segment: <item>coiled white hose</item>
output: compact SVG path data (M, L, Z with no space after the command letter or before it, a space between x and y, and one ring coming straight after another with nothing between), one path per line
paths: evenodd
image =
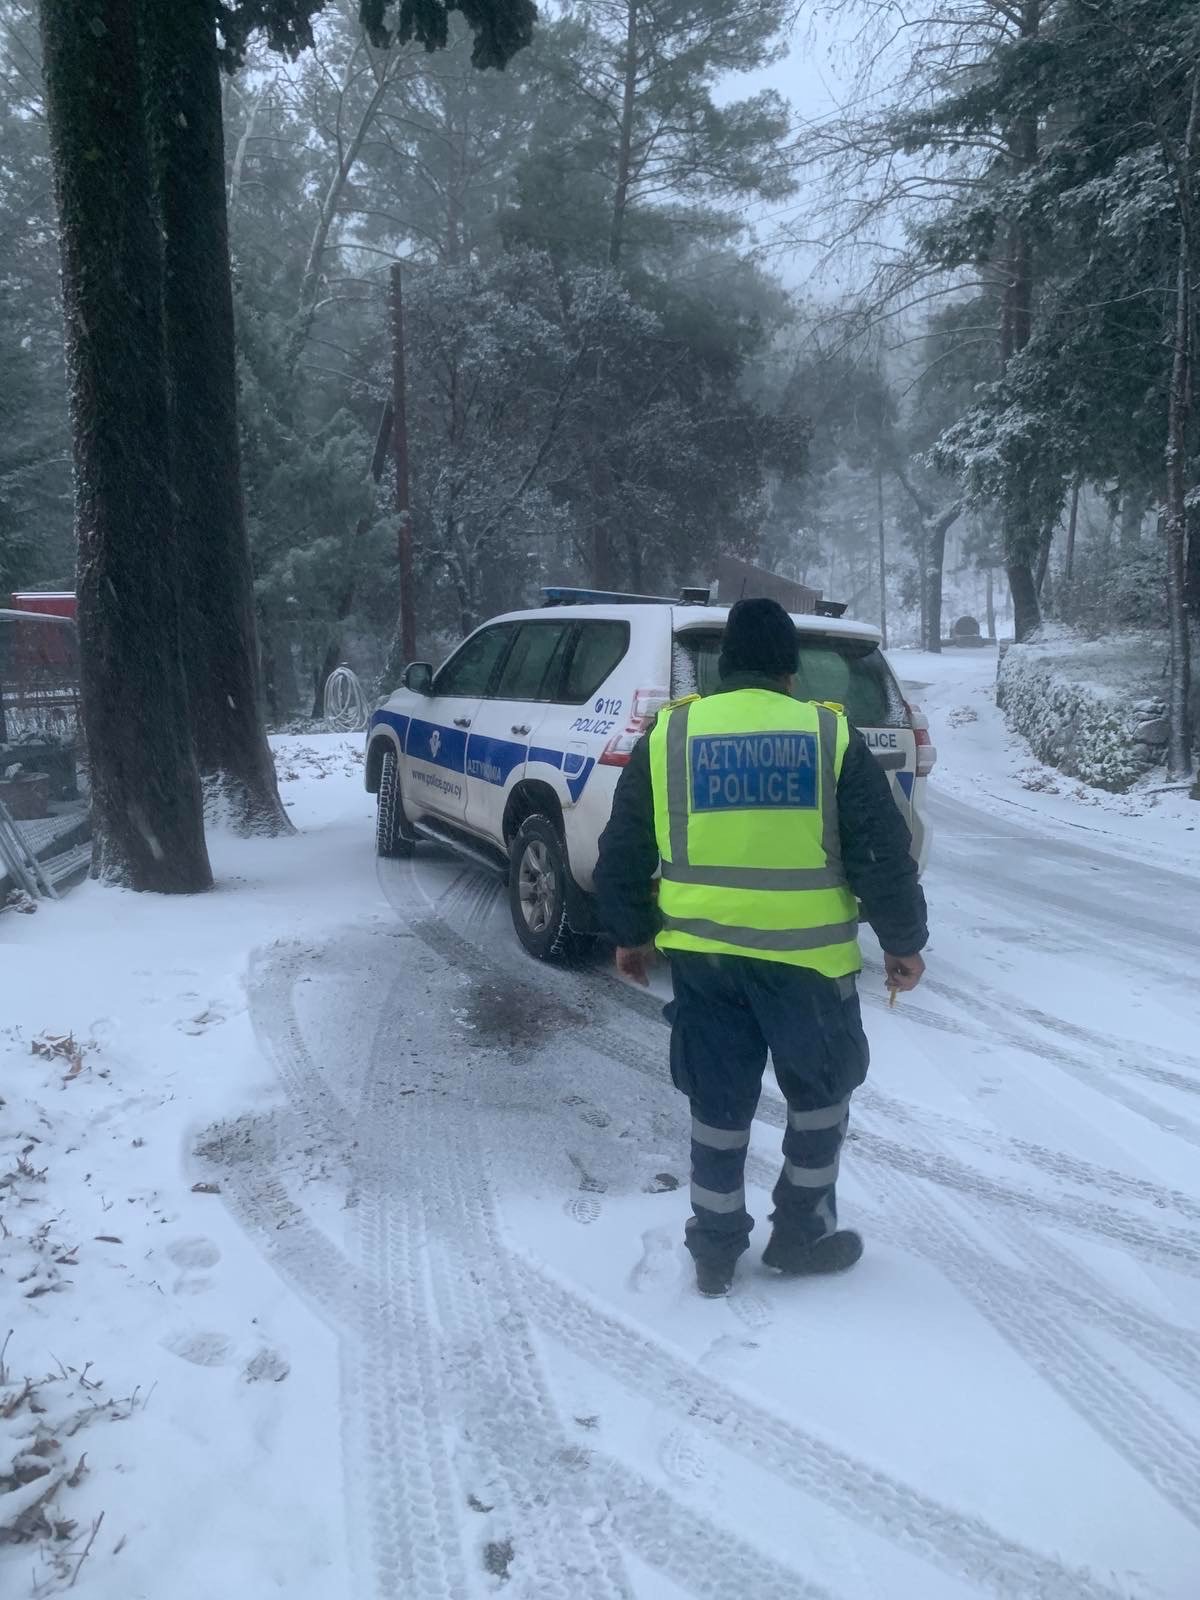
M323 700L324 720L332 731L343 733L363 731L367 727L370 711L366 696L357 675L344 664L333 671L326 682Z

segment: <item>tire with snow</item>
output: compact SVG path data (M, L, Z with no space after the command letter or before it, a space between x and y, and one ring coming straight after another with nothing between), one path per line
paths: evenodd
M383 756L377 802L376 837L376 855L383 858L398 859L410 857L413 853L415 838L405 816L400 794L398 764L394 751L388 750Z
M533 815L523 822L511 846L509 884L510 909L516 934L527 952L540 961L564 963L572 961L579 953L580 941L569 925L567 910L567 888L569 873L563 837L550 819L543 815Z

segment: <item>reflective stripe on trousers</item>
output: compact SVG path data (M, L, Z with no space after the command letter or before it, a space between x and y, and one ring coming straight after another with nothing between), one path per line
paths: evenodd
M837 1229L835 1189L840 1153L848 1125L849 1100L831 1106L817 1109L789 1109L783 1144L784 1166L773 1193L775 1229L800 1242L814 1242ZM691 1199L694 1214L687 1228L690 1249L709 1258L726 1252L732 1257L744 1250L753 1224L745 1205L744 1169L750 1138L750 1128L729 1129L712 1126L693 1114Z

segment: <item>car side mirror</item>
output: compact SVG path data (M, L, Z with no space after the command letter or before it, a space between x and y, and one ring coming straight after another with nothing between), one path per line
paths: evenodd
M408 690L419 695L428 696L432 693L433 671L431 664L426 662L409 663L404 672L403 683Z

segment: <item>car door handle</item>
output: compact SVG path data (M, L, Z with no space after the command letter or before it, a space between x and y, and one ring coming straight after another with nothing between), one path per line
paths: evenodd
M461 728L468 728L471 724L471 718L457 718L453 720L455 726Z
M525 736L530 733L530 729L529 725L512 725L511 732L516 735Z

